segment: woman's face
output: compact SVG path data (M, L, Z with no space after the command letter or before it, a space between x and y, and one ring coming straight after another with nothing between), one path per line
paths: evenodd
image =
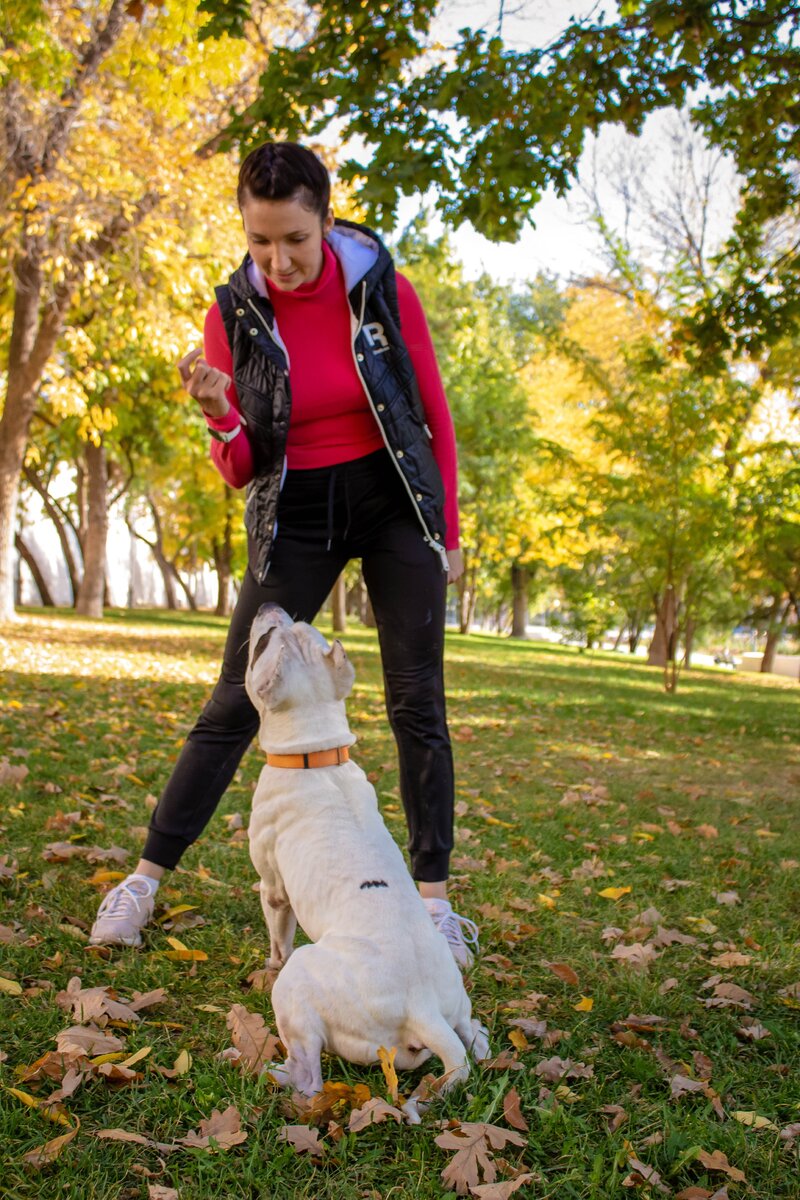
M302 284L312 282L319 277L323 264L322 241L333 225L333 214L331 209L323 221L316 212L308 210L298 197L281 200L258 199L246 193L241 212L249 253L270 283L284 291L293 291Z

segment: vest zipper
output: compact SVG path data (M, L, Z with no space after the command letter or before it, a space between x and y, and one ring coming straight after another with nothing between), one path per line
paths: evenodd
M254 313L268 334L278 350L282 353L286 361L287 371L290 369L290 362L288 349L277 340L272 329L261 313L250 298L248 301L248 305Z
M359 366L355 343L363 324L366 300L366 281L362 281L361 310L356 330L351 339L351 348L355 368L374 418L379 429L383 440L394 466L404 485L423 530L427 544L441 557L441 563L443 571L449 571L449 565L445 547L433 538L411 488L402 470L397 461L377 412L375 405Z

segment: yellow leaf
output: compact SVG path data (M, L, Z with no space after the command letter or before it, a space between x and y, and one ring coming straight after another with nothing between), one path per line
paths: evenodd
M396 1103L398 1099L398 1079L394 1064L396 1053L396 1048L392 1048L388 1051L382 1046L378 1048L378 1055L381 1067L387 1083L391 1099Z
M80 1128L80 1120L75 1116L75 1124L67 1133L49 1141L42 1145L26 1153L23 1157L24 1161L35 1167L39 1167L55 1160L64 1148L75 1136Z
M525 1036L524 1032L519 1029L514 1029L509 1032L509 1039L514 1046L520 1051L524 1051L530 1048L530 1044Z
M107 870L98 870L92 876L87 878L84 883L92 885L110 882L116 883L127 877L125 873L117 871Z
M120 1062L125 1056L124 1052L117 1051L119 1052L111 1052L97 1056L89 1060L93 1066L97 1066L112 1062Z
M631 893L632 889L630 886L625 886L621 887L609 887L599 891L598 895L604 898L611 899L615 901L619 900L624 895Z
M488 814L484 814L483 819L490 824L510 829L515 827L513 822L507 822Z
M23 989L19 982L15 980L0 976L0 992L10 995L18 996L22 994Z
M177 938L173 937L167 937L168 944L178 951L187 951L188 947Z
M129 1057L124 1060L120 1065L127 1068L140 1061L152 1052L152 1046L147 1046L142 1048Z
M538 902L549 909L554 909L556 906L556 901L551 896L540 893L537 897Z
M158 919L158 923L161 923L182 913L195 910L198 906L194 905L182 904L171 908Z
M200 950L184 948L180 950L172 950L162 952L162 956L172 961L197 962L203 962L208 960L208 954Z
M581 1096L573 1091L566 1085L562 1084L555 1089L554 1094L558 1099L568 1103L574 1103L580 1100Z
M765 1117L759 1115L754 1111L733 1111L730 1115L736 1120L743 1124L757 1129L766 1128L774 1131L778 1131L778 1126Z
M173 1069L177 1075L182 1075L188 1073L192 1065L192 1058L189 1052L185 1049L180 1052L173 1065Z
M35 1109L50 1121L67 1127L71 1127L70 1121L61 1105L46 1105L43 1101L28 1093L16 1088L10 1087L5 1089L28 1107Z
M581 1000L577 1004L573 1006L575 1011L584 1012L590 1012L593 1008L593 998L582 996Z

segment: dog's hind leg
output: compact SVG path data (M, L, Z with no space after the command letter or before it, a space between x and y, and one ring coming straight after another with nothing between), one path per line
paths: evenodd
M262 879L260 887L260 899L270 937L270 949L269 966L275 968L282 967L293 951L297 922L294 912L287 896L267 887Z
M423 1023L415 1022L412 1027L414 1039L427 1048L443 1062L445 1080L439 1091L444 1094L459 1083L466 1081L469 1075L469 1067L466 1048L462 1040L442 1017Z

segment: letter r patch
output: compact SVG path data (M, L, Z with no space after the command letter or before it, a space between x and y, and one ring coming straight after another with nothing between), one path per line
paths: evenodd
M363 329L370 347L375 355L384 353L390 349L389 342L385 335L384 329L381 323L377 322L373 322L364 325Z

